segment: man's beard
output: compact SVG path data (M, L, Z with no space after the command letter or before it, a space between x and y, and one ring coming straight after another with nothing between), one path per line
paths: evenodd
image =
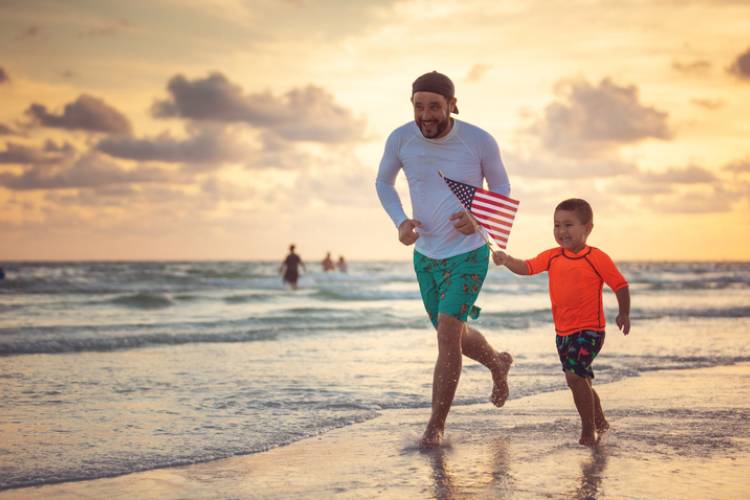
M450 117L447 117L443 120L441 120L433 125L434 122L430 122L430 126L434 128L435 132L431 133L427 132L424 127L421 120L417 122L421 132L425 138L434 138L438 137L447 129L450 124Z

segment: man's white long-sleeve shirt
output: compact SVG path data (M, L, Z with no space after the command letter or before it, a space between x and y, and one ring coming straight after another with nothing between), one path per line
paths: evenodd
M437 172L441 170L446 177L481 188L486 178L489 190L506 196L510 195L510 183L502 161L497 143L490 134L476 126L454 119L452 128L446 136L438 139L428 139L424 137L415 122L406 123L395 130L388 137L376 180L376 189L382 205L397 227L407 218L395 187L395 179L402 168L407 178L414 217L423 224L417 231L420 235L414 246L417 251L428 257L438 259L447 258L476 249L485 244L483 237L478 233L464 235L453 227L454 221L448 220L452 214L461 211L463 207Z

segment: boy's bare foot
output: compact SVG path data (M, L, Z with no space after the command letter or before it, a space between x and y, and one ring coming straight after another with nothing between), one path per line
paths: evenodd
M443 430L438 429L434 428L428 426L419 442L419 448L424 450L439 447L442 442L443 438Z
M579 442L580 445L591 447L595 446L598 442L598 437L596 432L590 433L592 434L582 432Z
M512 356L506 352L496 353L496 362L495 366L492 370L492 374L494 385L491 397L491 402L498 407L502 407L505 403L509 395L509 389L507 380L507 376L513 360Z

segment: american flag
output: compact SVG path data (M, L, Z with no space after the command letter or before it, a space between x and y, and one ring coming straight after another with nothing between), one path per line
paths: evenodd
M440 174L464 207L471 213L482 228L489 233L500 248L506 249L508 240L514 219L519 205L519 201L490 191L447 178Z

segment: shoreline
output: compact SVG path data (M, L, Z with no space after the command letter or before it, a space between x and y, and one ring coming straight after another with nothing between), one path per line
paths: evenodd
M448 418L445 446L422 453L416 446L430 409L383 410L378 417L263 452L192 465L150 470L112 477L1 490L0 498L237 498L406 497L471 498L475 497L556 498L730 498L744 496L750 483L750 364L646 372L640 376L596 386L612 428L593 450L578 445L579 419L568 391L549 392L508 401L502 410L488 404L454 407Z

